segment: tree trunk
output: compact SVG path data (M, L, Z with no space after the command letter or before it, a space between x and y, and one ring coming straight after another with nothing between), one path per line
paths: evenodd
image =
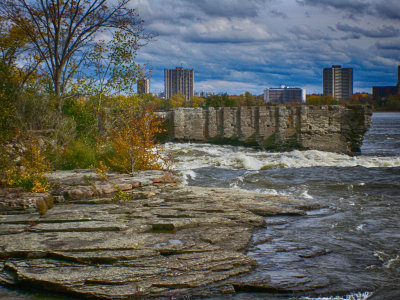
M61 99L62 91L62 78L61 80L62 74L62 69L60 68L58 69L57 69L55 73L54 84L54 89L56 98L58 103L57 104L59 112L62 113L62 103Z

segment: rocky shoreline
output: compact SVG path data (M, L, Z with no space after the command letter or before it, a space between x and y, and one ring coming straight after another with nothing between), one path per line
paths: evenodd
M303 202L283 196L261 194L235 189L192 187L182 185L179 177L160 171L143 171L133 176L109 173L107 180L103 181L91 170L58 171L48 176L55 188L51 194L32 194L10 189L0 191L0 285L16 288L35 289L82 298L113 299L180 297L204 297L229 293L250 288L253 283L243 281L240 276L251 271L256 265L256 261L246 255L246 248L250 241L254 228L265 226L265 217L283 214L304 215L306 210L316 208Z

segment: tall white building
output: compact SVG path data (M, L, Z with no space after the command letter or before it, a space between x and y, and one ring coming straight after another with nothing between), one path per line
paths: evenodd
M190 100L194 95L194 69L185 69L181 67L177 67L176 69L164 69L164 76L165 82L164 80L165 90L165 98L168 99L172 96L179 93L185 95L186 100Z
M306 90L302 88L290 87L284 86L286 85L282 85L278 88L268 88L264 90L264 101L266 102L277 103L305 103L306 99Z

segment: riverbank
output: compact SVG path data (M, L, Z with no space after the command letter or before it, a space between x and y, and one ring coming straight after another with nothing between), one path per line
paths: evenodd
M209 296L230 293L252 287L252 282L243 282L239 277L255 268L256 261L246 255L246 249L255 228L265 226L264 216L275 215L301 215L316 206L284 196L268 195L236 189L193 187L183 186L179 177L158 171L146 171L138 173L134 177L118 174L110 174L106 181L102 181L91 170L57 171L48 177L57 187L51 195L33 195L13 190L3 191L0 196L1 213L0 218L0 285L21 289L38 289L58 294L80 297L107 299L116 299L181 296ZM49 206L47 212L40 211L44 205Z

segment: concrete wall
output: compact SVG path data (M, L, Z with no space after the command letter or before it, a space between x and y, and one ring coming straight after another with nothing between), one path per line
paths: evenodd
M261 106L257 107L219 108L176 108L167 116L170 120L170 139L181 141L192 141L252 145L257 145L267 149L284 150L297 148L302 149L311 149L352 154L359 152L364 134L370 127L372 111L369 107L363 106L303 106L287 107L283 106L269 107Z

